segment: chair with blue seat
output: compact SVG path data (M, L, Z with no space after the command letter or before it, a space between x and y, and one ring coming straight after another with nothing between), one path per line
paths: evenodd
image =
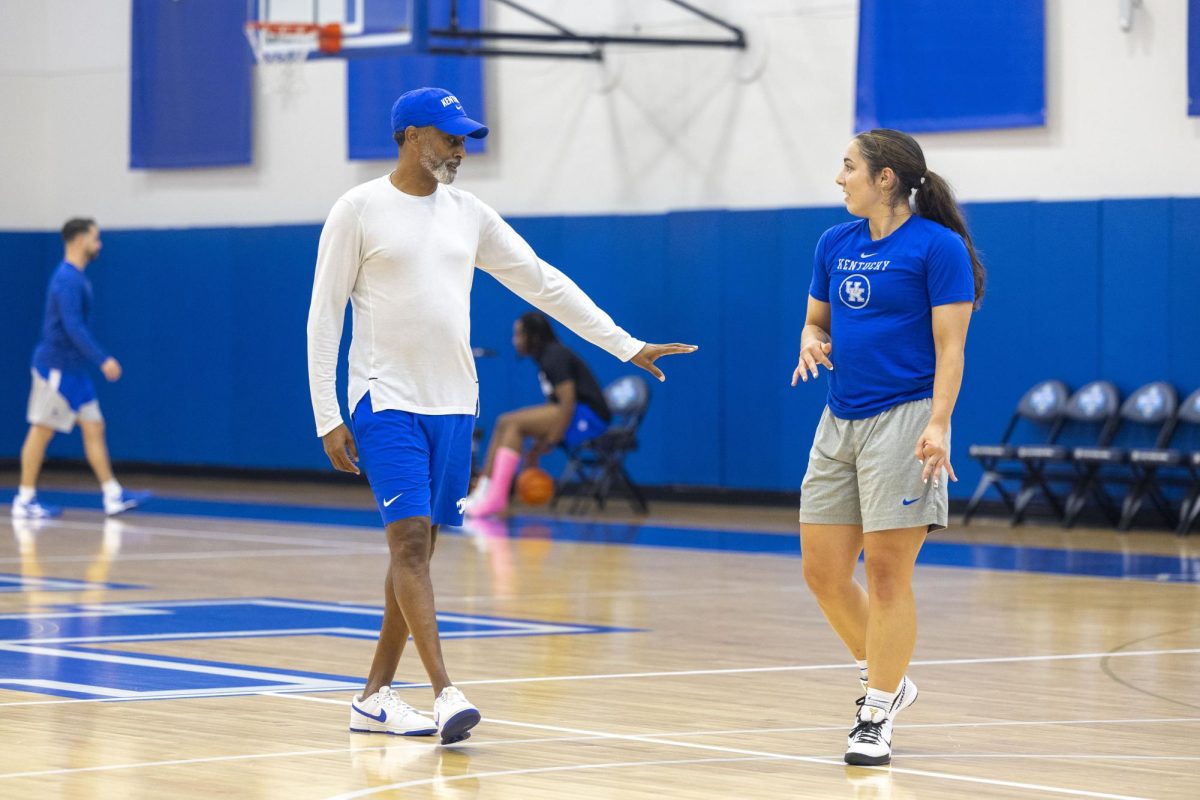
M551 507L556 507L560 499L568 494L573 497L572 513L581 513L589 500L595 500L599 508L603 508L611 491L619 487L627 493L632 504L639 513L648 513L648 506L644 496L624 468L624 459L638 448L637 434L647 411L650 395L648 383L641 376L628 375L620 378L606 386L603 392L613 419L603 434L585 442L568 452L568 463L556 484Z
M1091 498L1112 524L1117 525L1122 517L1122 512L1107 490L1107 486L1115 484L1130 486L1135 480L1128 466L1132 448L1163 448L1170 439L1175 426L1178 398L1174 386L1158 380L1140 387L1121 403L1119 414L1120 423L1109 445L1076 446L1072 451L1072 462L1079 476L1064 504L1063 525L1069 528L1075 523Z
M1015 511L1015 492L1005 487L1005 481L1019 481L1025 474L1024 466L1015 458L1018 444L1053 444L1062 427L1063 415L1069 395L1067 384L1057 380L1046 380L1036 384L1024 393L997 444L971 444L968 450L970 457L978 461L984 472L964 511L962 522L965 526L977 510L988 490L993 487L1010 514Z
M1200 516L1200 390L1195 390L1178 408L1171 433L1165 444L1150 448L1133 448L1129 454L1129 466L1133 476L1132 484L1122 504L1118 528L1123 531L1130 529L1137 515L1148 498L1162 519L1180 534L1187 534ZM1166 489L1173 489L1182 493L1182 501L1177 510L1167 496Z
M1040 497L1045 500L1057 520L1061 522L1065 517L1064 496L1054 489L1058 486L1073 486L1079 476L1072 464L1074 448L1082 446L1106 447L1110 444L1119 424L1120 395L1115 385L1108 381L1093 381L1074 392L1065 405L1062 427L1054 444L1018 445L1016 455L1024 470L1021 488L1014 503L1010 524L1016 525L1024 521L1034 500Z

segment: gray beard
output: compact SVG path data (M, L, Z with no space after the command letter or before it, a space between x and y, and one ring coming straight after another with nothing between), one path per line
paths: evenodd
M421 165L430 172L437 181L442 184L451 184L454 180L456 176L456 172L449 168L447 161L438 162L433 156L426 154L422 154L420 161Z

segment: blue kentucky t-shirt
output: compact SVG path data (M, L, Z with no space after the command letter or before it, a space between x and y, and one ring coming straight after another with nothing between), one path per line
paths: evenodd
M84 370L89 363L99 365L109 357L91 333L88 322L92 300L92 285L81 270L64 260L54 272L48 288L42 334L33 356L33 366L44 375L51 369L73 371Z
M866 218L836 226L824 232L816 248L810 296L831 306L831 364L828 405L835 417L862 420L909 401L932 397L935 368L935 351L932 330L932 307L974 300L973 270L966 246L959 235L936 222L914 215L888 236L873 242Z

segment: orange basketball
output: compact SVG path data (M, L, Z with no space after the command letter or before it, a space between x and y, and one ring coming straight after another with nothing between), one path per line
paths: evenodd
M522 503L529 505L544 505L550 501L554 493L554 480L550 474L539 467L530 467L523 470L517 477L516 486L517 494Z

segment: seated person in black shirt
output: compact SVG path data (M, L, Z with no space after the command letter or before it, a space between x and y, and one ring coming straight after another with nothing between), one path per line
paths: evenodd
M575 353L559 342L548 318L539 312L530 311L514 322L512 342L518 355L532 357L539 365L539 379L547 403L506 412L497 419L481 477L467 501L466 514L473 517L493 515L505 511L512 481L520 462L524 439L535 439L532 453L536 455L548 452L561 443L572 449L604 432L612 418L602 391L590 369Z

